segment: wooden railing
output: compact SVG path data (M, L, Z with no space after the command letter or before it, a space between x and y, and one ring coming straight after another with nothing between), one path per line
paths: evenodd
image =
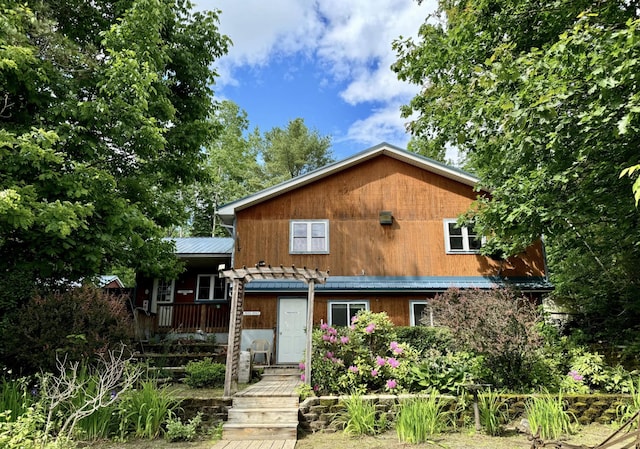
M162 332L172 331L183 333L193 333L199 330L205 333L228 332L229 322L229 307L227 303L221 304L174 303L158 305L157 316L157 329Z

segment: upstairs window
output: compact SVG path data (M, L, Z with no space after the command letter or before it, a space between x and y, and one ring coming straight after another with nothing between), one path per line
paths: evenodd
M290 221L290 254L329 254L329 225L328 220L313 220L299 221Z
M196 300L201 301L219 301L226 300L226 284L225 279L213 274L201 274L197 276Z
M446 252L453 254L459 253L464 254L473 254L478 253L482 245L482 238L478 236L473 227L474 226L459 226L455 219L448 219L444 221L445 237Z

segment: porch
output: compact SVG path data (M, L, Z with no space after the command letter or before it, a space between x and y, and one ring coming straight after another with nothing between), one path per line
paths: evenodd
M140 334L148 339L151 335L173 333L203 335L210 334L227 334L229 329L229 306L225 303L170 303L170 304L157 304L157 313L148 313L142 309L136 309L136 315L137 329Z

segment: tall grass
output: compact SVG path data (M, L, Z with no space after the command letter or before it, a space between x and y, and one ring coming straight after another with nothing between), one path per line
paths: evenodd
M490 389L488 391L478 396L478 402L480 422L488 435L497 436L501 434L503 429L503 424L507 423L508 417L507 402L503 397L504 391L494 391Z
M620 425L625 424L636 412L640 411L640 379L638 379L637 383L630 381L628 382L629 388L629 393L631 396L631 402L622 405L618 407L616 411L618 417L618 421ZM634 428L638 426L638 425L637 421L631 424Z
M564 434L569 434L573 432L572 420L571 415L564 410L564 403L561 393L556 398L549 395L531 398L525 405L525 412L527 416L531 430L534 435L538 434L542 439L555 439Z
M152 439L158 437L161 431L161 426L168 418L172 417L180 401L175 399L165 387L159 388L154 381L147 380L142 383L139 389L127 392L122 397L119 408L120 414L120 427L121 437L132 434L138 438Z
M0 410L8 412L2 416L1 420L11 422L15 422L19 417L25 413L30 406L35 402L29 390L27 383L27 379L23 378L16 380L11 380L2 379L0 386Z
M446 429L450 421L451 413L448 409L449 405L449 401L440 397L433 391L429 396L409 399L401 403L396 418L396 431L399 439L404 442L413 443L419 443L428 442L431 437L440 433Z
M343 426L343 431L350 436L375 435L385 430L387 426L386 415L383 414L378 417L373 402L364 400L361 395L353 395L342 400L345 410L337 415L336 420L338 424Z

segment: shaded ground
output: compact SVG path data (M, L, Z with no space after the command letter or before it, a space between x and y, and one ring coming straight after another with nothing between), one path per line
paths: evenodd
M510 432L501 437L493 437L467 430L463 430L459 432L444 434L435 438L431 444L412 445L399 442L394 431L390 431L377 437L363 437L351 438L340 432L334 433L327 433L321 432L304 436L299 439L296 445L296 449L339 449L353 447L360 449L382 449L433 448L438 446L450 449L528 449L532 445L525 434ZM151 441L139 440L122 443L107 442L95 443L89 446L93 449L211 449L216 441L210 440L188 443L172 443L162 440L155 440ZM615 429L611 427L594 424L583 428L576 434L564 440L571 443L592 446L600 443L610 435Z

